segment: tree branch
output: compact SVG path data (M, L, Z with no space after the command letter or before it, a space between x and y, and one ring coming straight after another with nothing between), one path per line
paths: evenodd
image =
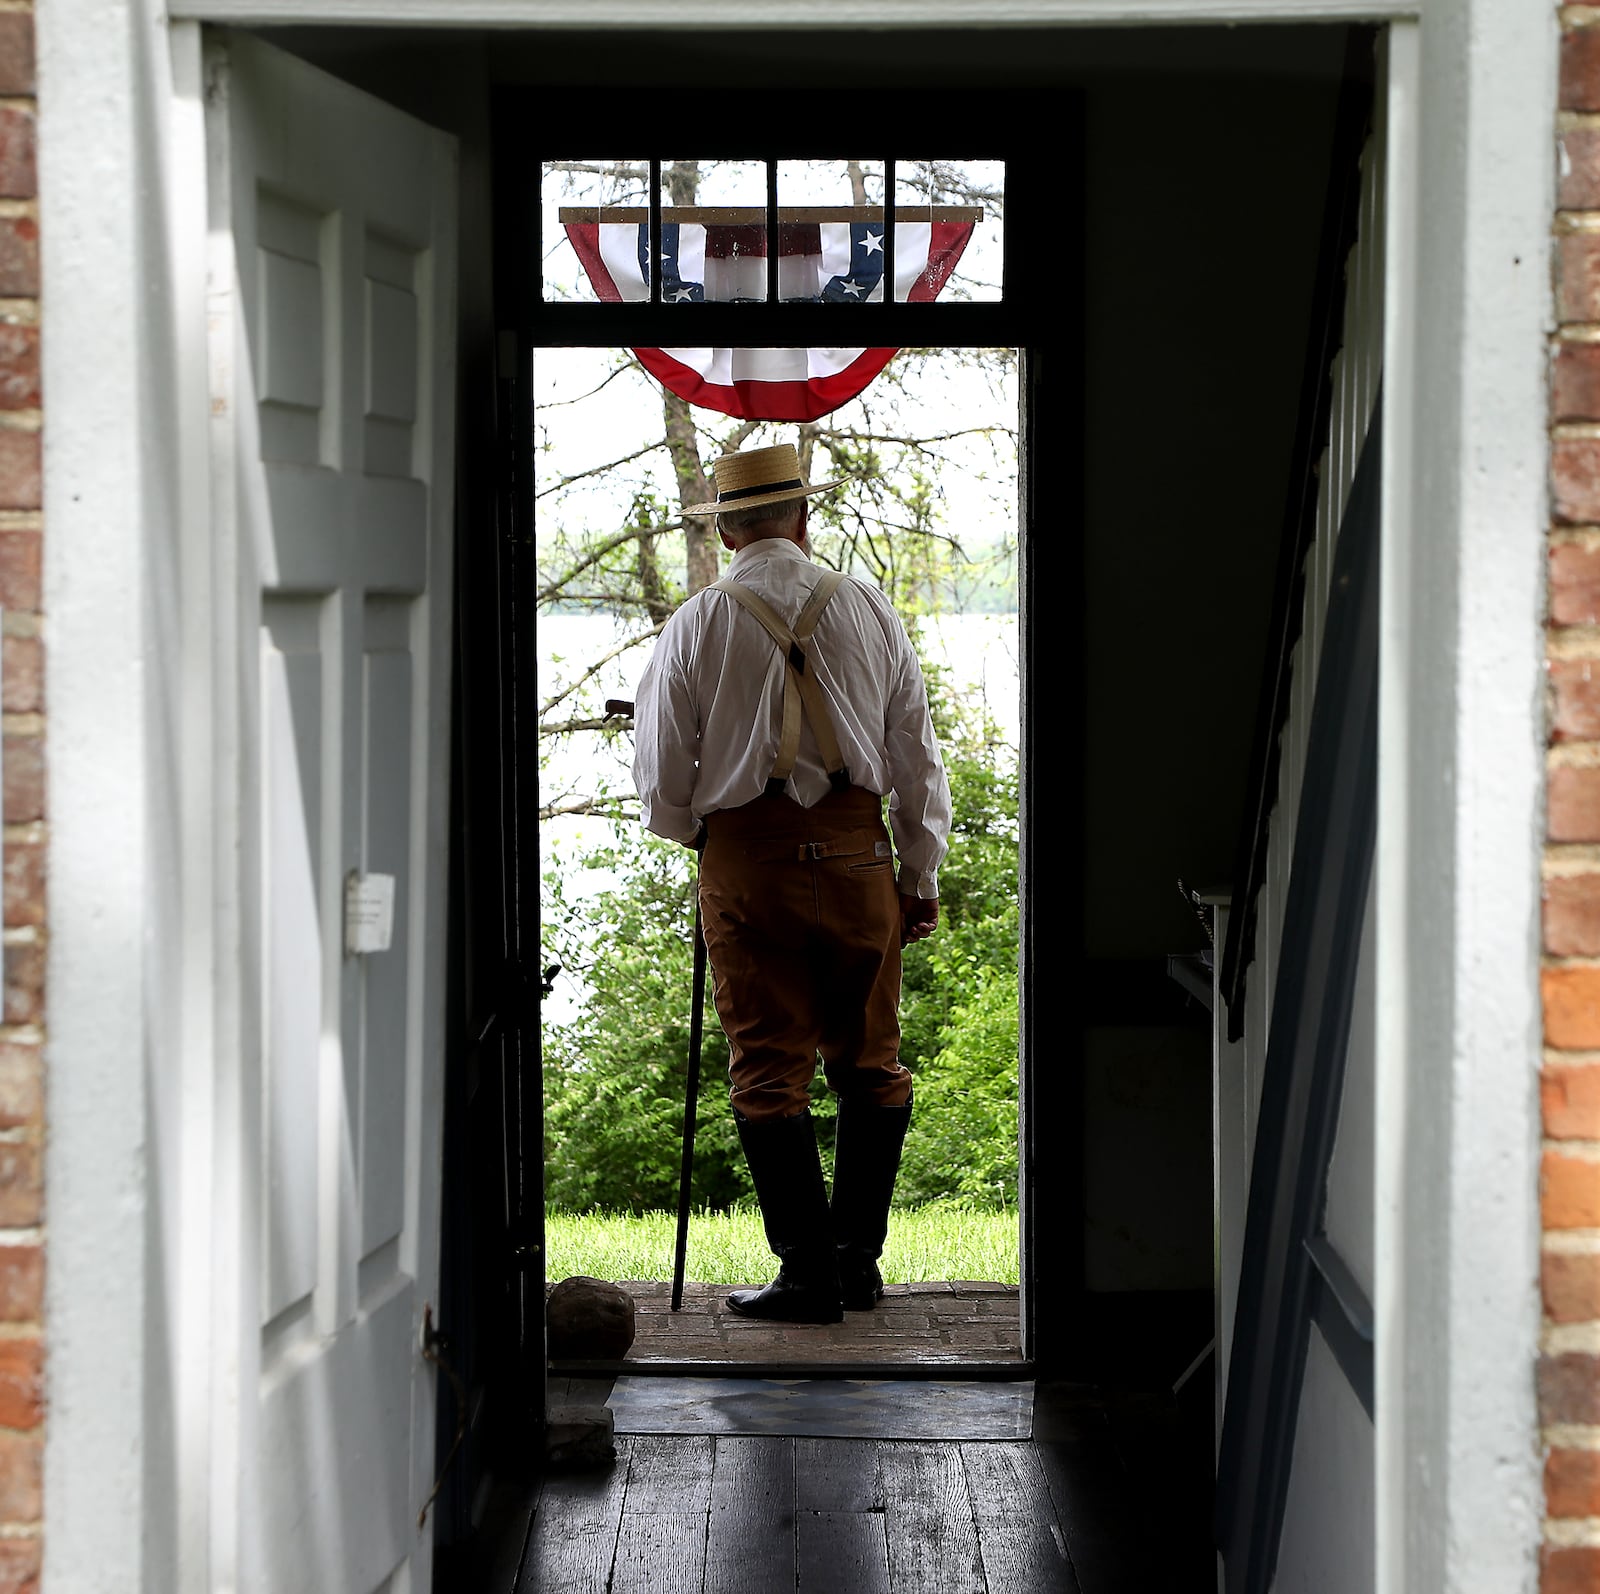
M590 665L586 670L549 699L540 708L541 719L560 703L570 696L615 658L659 634L666 622L664 618L646 633L626 639Z
M577 577L600 562L608 553L630 541L677 529L683 523L679 521L659 526L625 528L594 549L564 575L549 582L538 593L535 600L536 605L548 602Z
M536 500L562 490L579 481L609 472L640 458L664 446L663 442L657 440L627 455L604 464L589 468L561 479L535 493Z
M931 452L929 445L972 436L990 437L997 434L1012 437L1016 436L1015 428L1000 426L985 426L968 428L922 438L905 437L891 434L857 431L845 429L819 429L818 435L824 438L849 442L888 443L911 448L924 452Z
M551 724L541 724L538 729L538 735L542 738L552 738L557 736L586 731L599 731L620 727L622 720L613 716L605 716L597 718L577 718Z
M618 377L632 371L638 371L642 369L636 360L630 357L613 369L598 385L581 395L565 400L555 400L535 405L536 413L555 408L575 405L595 396Z
M593 797L541 806L538 817L542 821L566 815L599 815L613 818L638 820L639 812L613 800Z

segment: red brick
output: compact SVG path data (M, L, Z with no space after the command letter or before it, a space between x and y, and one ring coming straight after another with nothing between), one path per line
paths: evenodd
M1545 969L1541 975L1546 1040L1551 1046L1569 1049L1600 1049L1600 969L1584 967Z
M1558 347L1553 363L1550 408L1551 419L1555 421L1576 421L1591 420L1600 416L1600 345L1585 343L1563 343Z
M7 713L37 713L44 709L44 652L42 640L38 637L8 636L0 640L0 648L3 652L3 667L0 671L0 681L3 685L3 699L0 704Z
M1600 129L1585 127L1564 130L1558 137L1559 161L1558 208L1568 210L1600 209Z
M1576 768L1560 767L1550 771L1547 787L1548 838L1554 842L1570 842L1600 840L1600 768Z
M19 611L32 612L39 610L41 598L41 541L38 531L19 529L15 530L0 530L0 607ZM5 438L10 435L0 429L0 452L3 452Z
M8 823L26 823L43 818L45 813L45 754L43 740L37 735L5 736L3 743L3 784L4 820Z
M1542 1223L1546 1230L1600 1227L1600 1161L1575 1156L1561 1150L1547 1149L1542 1155L1541 1170Z
M0 1522L18 1524L38 1522L41 1514L42 1498L42 1436L36 1432L10 1433L0 1431Z
M1600 549L1590 549L1570 544L1559 544L1551 548L1549 563L1549 613L1552 621L1561 625L1600 625Z
M1595 1424L1600 1421L1600 1359L1580 1351L1541 1356L1538 1366L1537 1379L1540 1420L1544 1426L1559 1423Z
M0 1594L38 1594L42 1556L42 1544L38 1537L0 1539Z
M1600 1550L1592 1546L1545 1546L1542 1555L1540 1586L1541 1594L1595 1594L1600 1588Z
M21 298L35 297L39 292L39 271L38 224L31 218L22 216L0 217L0 297Z
M1589 1253L1574 1253L1546 1250L1542 1257L1541 1286L1545 1312L1555 1321L1566 1323L1600 1319L1600 1255Z
M0 105L0 197L15 198L31 198L37 195L36 156L36 123L32 108Z
M43 1212L42 1195L41 1160L38 1146L23 1143L0 1142L0 1227L30 1227L41 1221Z
M1552 493L1556 518L1569 523L1582 523L1600 519L1600 438L1556 438L1552 445Z
M1559 104L1562 109L1582 111L1600 109L1600 29L1575 29L1565 33L1561 39Z
M42 944L7 945L4 949L4 1020L9 1025L35 1025L44 1022L44 984L47 958Z
M42 1247L36 1244L0 1245L0 1322L35 1322L43 1316L44 1258Z
M0 410L37 408L41 402L38 328L0 322Z
M1551 1139L1600 1139L1600 1064L1548 1065L1541 1075L1541 1099L1545 1134Z
M0 1227L30 1227L40 1222L43 1215L43 1194L41 1156L38 1146L22 1143L0 1142Z
M1555 258L1556 316L1561 324L1600 321L1600 237L1589 232L1563 235L1556 240Z
M41 441L38 432L11 428L0 429L0 509L38 509L41 505L42 480L41 467ZM28 607L38 608L37 600Z
M1545 949L1555 956L1584 956L1600 952L1600 873L1559 877L1544 881L1542 909L1543 934Z
M1546 1514L1551 1517L1583 1517L1600 1514L1600 1452L1587 1450L1553 1449L1547 1457L1545 1471Z
M1578 659L1561 659L1549 662L1548 674L1552 695L1551 732L1555 741L1590 740L1600 736L1600 660Z
M0 1128L34 1127L42 1122L42 1060L38 1047L11 1042L0 1042Z
M36 1337L0 1338L0 1427L23 1429L38 1427L43 1420L43 1346Z
M35 92L35 66L33 20L29 12L0 13L0 94L11 96L29 96Z
M4 924L8 927L42 926L46 918L46 851L42 843L13 841L3 849Z

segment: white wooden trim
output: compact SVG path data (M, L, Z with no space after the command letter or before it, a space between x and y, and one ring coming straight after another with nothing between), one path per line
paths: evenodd
M1377 846L1372 889L1375 895L1374 1232L1375 1587L1380 1594L1399 1594L1406 1588L1406 1423L1391 1407L1403 1395L1406 1370L1404 1189L1407 1159L1406 974L1396 950L1406 944L1406 782L1391 775L1409 764L1408 611L1415 598L1408 575L1410 481L1415 467L1413 420L1419 380L1415 355L1418 133L1421 68L1418 26L1391 27L1385 42L1386 81L1381 87L1388 153L1384 285L1386 305L1380 575L1380 678Z
M1388 296L1378 859L1377 1294L1378 1591L1385 1594L1471 1589L1534 1590L1542 1508L1534 1386L1539 1331L1538 1070L1540 1047L1538 900L1542 823L1542 625L1547 456L1544 341L1549 323L1549 234L1554 188L1557 15L1484 0L1429 0L1425 24L1391 29Z
M50 764L46 1206L48 1244L44 1587L50 1591L180 1588L176 1478L190 1374L178 1252L179 1023L170 1003L181 914L172 822L179 806L174 531L182 480L177 435L205 420L184 410L176 379L177 281L166 243L175 99L165 36L145 16L91 19L84 7L63 3L38 14L43 380L52 418L44 438L44 600L50 676L47 750Z
M691 28L884 30L951 27L1129 26L1171 24L1277 24L1293 22L1380 22L1419 15L1425 0L877 0L865 8L855 0L768 0L753 6L746 0L689 0L665 9L658 0L178 0L168 8L171 16L243 26L366 24L391 27L584 28Z

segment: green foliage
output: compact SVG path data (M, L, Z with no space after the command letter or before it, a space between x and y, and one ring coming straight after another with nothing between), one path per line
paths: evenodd
M585 852L582 872L545 876L544 957L589 989L589 1000L570 1022L545 1025L546 1195L553 1207L573 1212L636 1212L675 1207L692 981L692 855L633 826L617 825L612 844ZM1017 1174L1017 773L1014 753L994 736L992 724L957 701L938 672L929 669L930 696L950 778L955 819L948 856L940 871L941 921L938 934L908 949L904 960L901 1056L916 1078L916 1108L897 1199L902 1206L956 1196L998 1207L1013 1199ZM749 1201L751 1192L726 1097L727 1043L716 1021L708 990L693 1192L696 1203L716 1208ZM826 1164L831 1154L834 1106L819 1072L811 1090ZM581 890L586 871L611 882L598 891Z
M692 962L692 857L687 851L632 827L618 826L616 844L586 854L583 868L615 876L617 883L592 894L578 896L557 870L545 877L543 927L546 958L589 987L590 999L570 1023L544 1026L546 1198L557 1207L578 1212L603 1207L635 1211L676 1204L679 1147L687 1076ZM726 1102L727 1043L715 1022L708 991L695 1159L697 1200L721 1206L749 1193L749 1183Z
M914 1132L908 1136L897 1194L901 1204L912 1204L955 1193L998 1206L1014 1199L1018 1175L1018 983L1014 965L1010 970L985 968L979 972L977 992L953 1011L941 1052L917 1075Z

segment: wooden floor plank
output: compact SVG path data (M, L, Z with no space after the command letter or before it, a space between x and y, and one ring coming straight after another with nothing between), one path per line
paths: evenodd
M920 1594L933 1589L942 1594L987 1594L977 1530L959 1449L955 1444L889 1442L882 1447L880 1463L891 1588L899 1594Z
M797 1523L795 1586L799 1594L890 1594L891 1587L884 1516L883 1512L861 1512L801 1510ZM927 1585L942 1594L943 1583ZM759 1585L750 1585L752 1594Z
M632 1435L631 1454L625 1509L626 1516L705 1516L708 1509L714 1464L714 1445L710 1435L662 1436Z
M715 1442L703 1589L705 1594L749 1594L753 1590L788 1590L794 1586L796 1547L796 1467L794 1439L766 1437L718 1437Z
M706 1543L706 1517L704 1513L666 1513L638 1514L627 1510L622 1521L608 1594L699 1594L704 1578ZM596 1585L591 1594L599 1594L607 1585Z
M1079 1594L1079 1587L1067 1552L1065 1535L1057 1520L1053 1501L1033 1443L1027 1442L962 1443L960 1451L977 1528L984 1575L991 1591L1025 1591L1029 1594Z
M516 1586L517 1594L591 1594L606 1588L613 1562L622 1518L629 1469L631 1440L617 1440L618 1458L612 1467L599 1471L554 1476L545 1480L537 1502L527 1548Z
M879 1471L881 1442L873 1440L800 1439L796 1440L797 1504L800 1511L857 1513L881 1511L883 1502Z
M1056 1522L1054 1503L1031 1441L1004 1442L965 1442L959 1446L974 1517L980 1524L989 1518L1020 1519L1048 1526Z

